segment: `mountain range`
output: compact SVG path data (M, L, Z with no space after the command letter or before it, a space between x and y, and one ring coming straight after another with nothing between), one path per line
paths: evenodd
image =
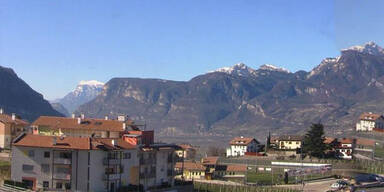
M195 77L188 81L176 81L157 79L125 78L114 78L106 83L101 93L94 99L78 108L77 113L84 113L88 116L101 117L108 115L127 114L136 121L143 121L162 135L185 135L202 134L225 135L264 135L267 131L283 133L296 133L305 131L312 123L322 122L328 130L336 132L352 130L356 119L361 112L368 111L383 113L384 101L380 98L384 97L384 50L373 42L369 42L363 45L356 46L341 50L340 56L333 58L325 58L319 65L309 72L303 71L292 72L272 65L264 65L257 69L253 69L242 63L212 71Z
M55 111L49 103L49 102L45 100L41 94L35 91L27 84L21 79L17 75L12 69L3 67L0 66L0 107L5 111L3 112L9 114L14 113L21 118L30 121L34 120L41 115L45 115L62 116L59 112Z

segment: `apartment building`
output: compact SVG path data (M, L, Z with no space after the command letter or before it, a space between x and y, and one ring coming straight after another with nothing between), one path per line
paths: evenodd
M115 191L121 186L132 184L137 184L138 166L137 151L137 146L131 145L121 139L105 139L70 137L60 137L22 134L13 142L11 172L11 178L12 180L26 183L31 189L35 190L40 189L86 191Z
M4 113L4 109L0 108L0 149L8 149L11 147L11 143L14 138L22 132L24 131L25 127L26 127L30 124L28 122L17 117L17 115L13 113L14 114L9 115Z

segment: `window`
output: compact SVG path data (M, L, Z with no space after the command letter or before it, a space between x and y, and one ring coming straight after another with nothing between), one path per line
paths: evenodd
M22 170L25 171L33 171L33 166L31 165L23 164L22 166Z
M49 188L49 181L43 181L43 188Z
M30 157L34 157L34 150L29 150L28 153L29 158Z
M50 152L49 151L45 151L44 154L45 159L46 158L50 158Z
M130 159L131 157L131 153L127 152L128 153L124 153L123 156L124 159Z
M58 182L56 184L56 189L62 189L62 183Z
M50 169L50 168L49 164L41 164L41 172L45 173L49 173Z
M70 183L65 183L65 188L66 190L70 190L71 188L71 187Z

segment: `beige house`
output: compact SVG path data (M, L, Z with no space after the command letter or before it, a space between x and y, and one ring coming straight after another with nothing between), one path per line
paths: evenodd
M278 149L285 150L295 150L301 148L301 145L303 138L302 136L294 135L283 135L285 136L280 136L278 137L276 142L277 142Z
M207 168L201 163L199 162L192 162L188 161L190 162L177 162L175 166L175 171L179 173L184 177L184 179L188 180L205 179L205 173Z
M3 149L8 149L11 147L11 143L14 138L18 135L23 132L25 127L27 127L29 123L26 121L20 119L14 114L10 115L4 114L4 113L3 109L0 109L0 148Z
M179 144L180 149L176 151L176 155L180 158L189 159L194 159L196 155L196 150L192 145L188 144Z

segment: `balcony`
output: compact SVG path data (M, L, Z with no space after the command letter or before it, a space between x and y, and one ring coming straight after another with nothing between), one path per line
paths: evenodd
M120 178L120 174L118 173L106 173L104 176L104 180L119 180Z
M70 165L71 163L71 159L65 158L54 158L54 164L61 164Z
M119 165L120 164L120 160L119 159L105 158L103 160L103 164L106 165Z
M70 180L71 178L71 174L67 173L54 173L53 175L53 179L62 180Z

